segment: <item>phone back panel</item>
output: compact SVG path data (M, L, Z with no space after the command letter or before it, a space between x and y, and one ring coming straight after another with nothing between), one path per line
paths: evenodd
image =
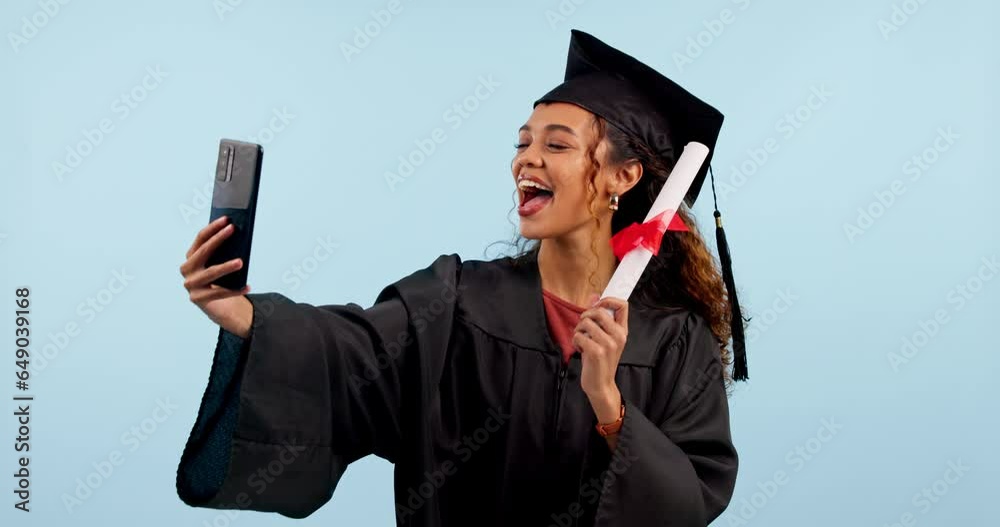
M234 258L241 258L244 264L240 269L217 279L212 283L231 289L238 290L246 285L249 266L257 197L262 164L263 150L259 144L223 139L220 143L212 201L210 222L224 215L228 217L235 230L213 253L208 259L207 266L225 262Z

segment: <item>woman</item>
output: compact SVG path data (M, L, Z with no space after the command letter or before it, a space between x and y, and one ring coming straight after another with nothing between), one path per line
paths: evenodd
M537 244L517 256L478 262L449 255L383 289L372 306L297 304L280 294L225 290L209 284L217 277L240 268L239 260L205 268L206 257L232 232L221 218L198 233L181 268L190 297L221 328L209 384L178 470L178 492L185 504L270 511L299 519L327 503L348 464L371 453L395 463L396 517L400 524L427 526L504 525L650 525L705 526L725 509L732 495L738 459L731 441L727 397L730 331L743 323L688 213L683 210L628 302L613 298L592 302L606 286L619 260L611 248L612 235L644 217L684 144L695 139L713 148L723 116L651 69L585 33L573 31L566 81L541 99L520 132L511 171L520 197L521 235ZM705 176L703 169L687 198L692 203Z

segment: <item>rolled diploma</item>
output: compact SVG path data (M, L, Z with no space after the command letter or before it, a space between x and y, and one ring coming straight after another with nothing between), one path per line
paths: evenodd
M652 205L644 221L649 221L661 212L671 211L663 216L662 221L668 226L698 173L710 150L703 144L696 142L689 142L685 147L673 170ZM653 255L646 247L638 246L627 253L620 262L602 295L601 298L612 297L620 298L627 301ZM608 313L613 315L613 311L605 308Z

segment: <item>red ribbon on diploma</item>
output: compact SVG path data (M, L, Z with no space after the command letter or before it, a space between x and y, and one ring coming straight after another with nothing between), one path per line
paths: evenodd
M623 229L613 236L610 241L613 252L619 261L630 251L635 248L641 246L646 248L655 256L658 252L663 235L666 230L679 231L689 231L678 214L674 214L668 226L664 223L661 218L672 211L667 210L655 216L642 224L634 223Z

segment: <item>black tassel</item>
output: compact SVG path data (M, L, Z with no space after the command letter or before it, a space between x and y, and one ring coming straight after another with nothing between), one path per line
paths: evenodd
M732 268L732 260L720 213L718 209L714 181L714 174L709 164L713 194L714 214L716 225L716 235L717 245L723 278L726 287L731 309L731 335L733 343L733 370L732 377L734 381L744 381L748 379L748 372L744 329L743 325L744 321L737 294Z
M732 268L732 261L724 229L722 225L721 214L717 209L714 213L716 221L716 238L722 272L731 308L731 325L734 355L733 374L733 381L743 381L748 379L748 371L746 357L745 339L742 314L739 304Z

